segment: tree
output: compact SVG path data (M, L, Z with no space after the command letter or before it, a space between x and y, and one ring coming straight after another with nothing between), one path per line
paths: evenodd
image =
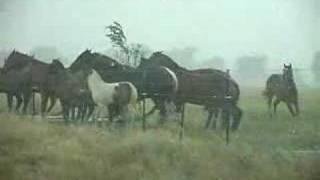
M110 40L112 44L112 46L120 50L121 51L114 51L117 55L117 59L121 60L119 61L124 61L125 64L133 66L137 66L140 62L141 57L145 56L147 52L148 54L149 48L141 44L137 43L128 43L127 38L124 32L123 28L120 23L119 23L115 21L110 25L106 27L107 31L106 35Z

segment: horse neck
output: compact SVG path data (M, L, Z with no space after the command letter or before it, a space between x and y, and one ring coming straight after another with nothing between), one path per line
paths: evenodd
M88 84L90 89L93 90L96 88L101 88L103 86L108 86L112 84L107 83L106 84L100 76L99 76L97 72L94 73L90 74L88 78Z

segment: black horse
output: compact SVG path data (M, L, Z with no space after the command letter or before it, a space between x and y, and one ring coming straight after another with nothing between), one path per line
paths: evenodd
M231 126L234 131L239 128L240 120L242 115L242 111L237 105L239 98L240 94L240 90L238 84L232 79L231 79L227 73L219 70L213 69L203 69L189 70L185 68L180 66L169 57L161 52L155 52L147 59L142 59L140 64L138 68L155 67L163 66L167 67L177 74L179 85L178 91L175 102L178 112L181 108L184 103L190 103L199 105L203 105L209 113L208 118L206 125L207 129L210 125L214 113L216 117L213 124L213 127L216 127L216 119L219 111L223 111L222 115L224 116L227 114L225 106L225 97L231 97L230 102L231 107L232 111L233 122ZM226 126L226 121L224 121L224 126Z
M63 112L63 116L66 123L68 123L70 119L70 112L71 114L71 120L81 120L81 122L90 117L94 109L94 103L92 99L91 93L88 88L85 82L89 73L81 71L76 73L72 73L69 69L65 68L61 62L55 58L49 66L48 74L47 79L47 88L54 96L58 97L61 103ZM78 110L77 117L75 115L76 108Z
M284 64L283 69L283 73L281 74L273 74L267 79L265 91L264 90L263 94L267 99L268 107L270 115L272 115L271 110L271 105L273 101L274 113L275 115L276 113L277 107L280 102L285 102L292 116L296 116L300 114L298 99L298 92L294 79L294 77L291 63L288 65Z
M70 66L70 70L74 72L85 69L92 68L98 72L104 81L110 83L114 82L127 81L131 82L137 89L138 91L139 100L146 98L151 98L155 104L156 109L159 109L160 116L163 121L167 114L166 107L166 103L172 102L178 87L178 84L176 76L170 69L163 67L156 67L136 69L132 67L118 63L117 61L109 57L99 53L94 52L94 53L89 50L85 50L84 52L80 54L73 64Z

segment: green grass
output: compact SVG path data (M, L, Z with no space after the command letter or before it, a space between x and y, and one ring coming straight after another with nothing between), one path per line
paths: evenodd
M296 151L320 149L320 142L318 102L320 102L320 94L315 90L305 90L301 94L302 115L297 118L291 118L285 105L280 105L277 117L270 119L267 114L265 101L261 96L260 90L243 90L240 106L244 109L244 117L239 131L232 134L230 145L225 145L225 132L219 131L204 130L206 115L200 107L188 105L186 115L185 135L183 141L179 141L179 130L177 122L168 122L160 128L154 120L148 121L149 128L145 133L141 130L139 122L127 130L105 129L87 126L76 126L66 127L58 123L50 123L46 120L35 119L1 113L0 118L0 179L8 180L13 179L39 180L46 179L52 180L63 179L100 179L121 180L130 179L149 180L153 179L176 180L206 180L238 180L307 179L320 179L320 172L318 168L320 164L319 154L297 153Z

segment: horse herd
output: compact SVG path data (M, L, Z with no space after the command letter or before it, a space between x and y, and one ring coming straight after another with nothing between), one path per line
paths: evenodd
M239 128L242 112L238 105L240 94L240 88L236 81L226 72L212 68L190 70L180 66L168 56L161 52L155 52L148 58L142 58L139 67L133 67L124 65L105 55L89 50L83 51L67 69L57 58L50 63L45 63L30 56L14 50L6 59L0 73L0 91L7 94L8 108L12 111L13 97L17 100L16 108L18 112L23 102L22 112L26 113L28 105L34 91L41 94L41 114L45 115L52 110L58 98L62 107L63 116L66 123L76 119L84 121L90 118L94 120L99 118L100 113L105 107L108 111L111 122L115 116L125 116L131 107L135 107L136 103L147 98L151 99L154 105L147 116L158 110L161 122L167 119L169 104L173 104L177 112L183 113L185 103L189 103L203 106L208 113L206 127L216 127L217 117L221 114L223 126L235 130ZM291 65L284 65L282 74L271 75L268 79L264 94L268 99L269 109L274 98L274 112L281 101L285 102L293 115L299 115L298 94L294 81ZM230 124L226 123L227 118L231 119ZM47 106L50 99L50 107ZM181 124L183 128L183 119Z

